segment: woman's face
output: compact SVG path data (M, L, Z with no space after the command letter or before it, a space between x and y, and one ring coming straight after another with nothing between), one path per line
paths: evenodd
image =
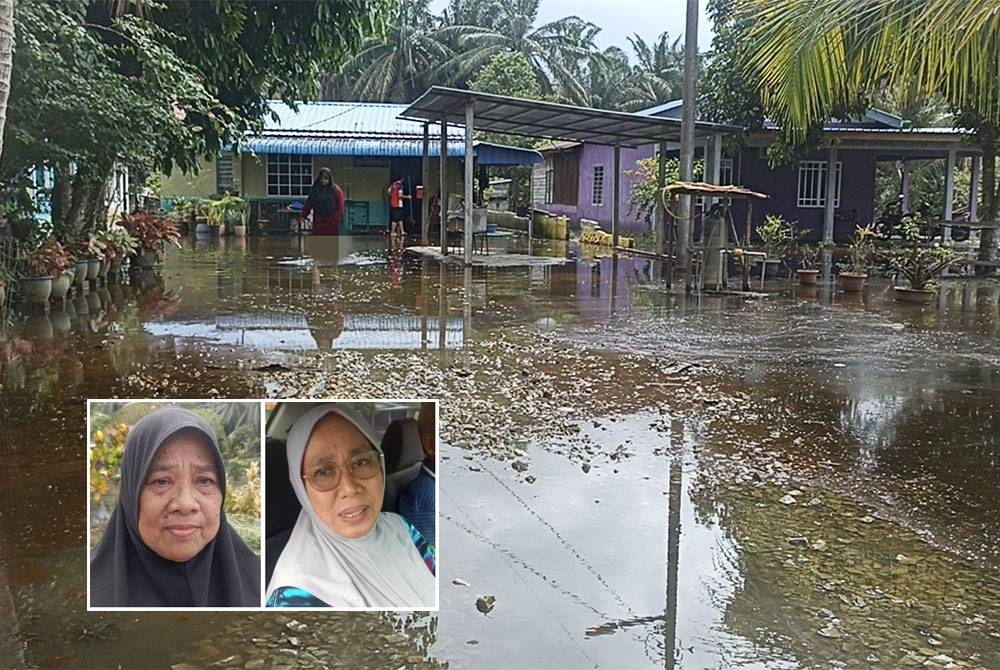
M196 556L219 532L223 495L219 476L209 448L197 433L180 433L165 441L158 450L143 484L139 499L139 534L146 546L163 558L178 562L184 562Z
M327 491L318 491L309 480L305 480L306 491L314 509L322 521L338 535L345 538L357 538L366 535L373 527L381 510L383 499L383 472L368 479L358 478L347 465L374 449L366 437L349 421L337 414L328 414L316 424L307 444L302 465L302 475L307 476L320 468L333 468L340 471L340 479L335 487Z

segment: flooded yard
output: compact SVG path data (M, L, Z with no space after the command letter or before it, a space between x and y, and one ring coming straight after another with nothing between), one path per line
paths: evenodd
M709 668L1000 667L1000 467L1000 282L945 280L937 304L921 307L894 305L886 278L873 281L866 295L849 297L824 284L809 294L781 279L766 285L770 297L688 296L662 289L648 260L602 258L571 243L536 244L533 252L569 260L552 266L463 268L416 256L379 238L255 238L184 242L159 271L89 293L45 314L11 314L3 330L0 551L1 665L59 667L194 667ZM441 397L440 613L422 614L228 613L224 614L86 613L85 399L89 397Z

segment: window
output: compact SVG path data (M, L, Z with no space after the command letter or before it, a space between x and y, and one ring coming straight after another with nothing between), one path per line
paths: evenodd
M720 162L718 180L719 185L730 185L734 184L733 159L731 158L722 158Z
M598 206L603 205L604 195L604 165L595 165L593 169L592 200L592 205Z
M307 196L313 181L312 174L312 156L307 154L300 155L286 154L267 154L267 196L279 196L302 197Z
M544 174L544 203L550 204L554 202L554 168L550 167L547 167Z
M828 166L827 161L800 161L799 166L797 201L797 206L801 208L822 208L826 206L826 198ZM840 198L842 163L838 161L835 167L835 177L836 181L835 190L834 207L838 207L840 203Z
M230 153L219 154L216 162L217 195L221 195L234 189L233 155Z

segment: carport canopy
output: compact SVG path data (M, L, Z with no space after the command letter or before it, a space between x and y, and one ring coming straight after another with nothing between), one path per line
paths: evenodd
M627 112L606 110L435 86L429 89L400 114L400 118L438 123L443 118L447 124L466 125L466 106L472 103L473 130L634 148L660 142L679 142L681 135L681 120L640 115ZM695 125L695 139L741 131L738 127L698 121Z

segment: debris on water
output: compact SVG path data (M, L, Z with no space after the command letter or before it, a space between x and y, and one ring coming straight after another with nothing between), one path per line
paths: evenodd
M810 546L813 549L817 551L826 551L827 547L827 544L825 540L820 539L812 542Z
M858 519L862 522L868 524L872 523L875 519L871 516L870 515L866 515Z
M822 637L834 639L842 637L841 633L832 623L816 632Z
M796 498L789 494L787 494L778 500L779 502L785 505L791 505L797 503Z
M527 475L524 480L526 483L533 484L536 480L535 476L531 475Z
M808 545L808 539L803 536L793 536L785 539L790 545L795 546L804 546Z
M591 465L589 463L586 463L582 464L581 468L584 473L589 473L591 469Z
M496 598L494 595L488 595L477 598L476 605L477 610L484 614L484 615L489 613L494 609Z
M286 628L295 632L305 632L308 628L307 624L298 621L298 620L293 619L286 624Z
M515 461L511 464L513 469L519 472L525 472L529 468L528 464L521 461Z
M463 586L468 587L472 586L468 582L461 578L455 578L452 580L452 584L458 586Z
M911 565L916 564L919 560L912 558L900 553L896 555L895 560L899 563L905 565Z

